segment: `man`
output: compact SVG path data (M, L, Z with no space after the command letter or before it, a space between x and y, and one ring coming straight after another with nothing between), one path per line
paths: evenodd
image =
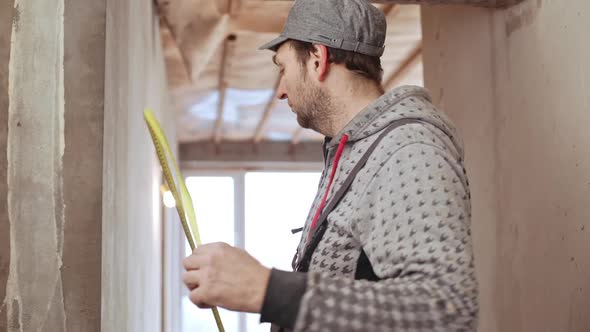
M262 48L276 51L274 61L281 71L278 98L287 99L300 125L324 134L327 138L324 145L325 167L316 198L304 228L294 264L298 272L288 272L264 267L244 251L222 244L200 246L185 262L184 281L191 291L190 299L200 307L219 306L231 310L261 313L261 320L275 324L275 329L303 331L475 331L477 320L477 284L475 278L470 231L470 194L463 164L463 147L451 122L432 105L426 91L418 87L403 87L384 93L380 85L382 72L379 58L382 54L386 31L385 18L380 11L364 0L296 0L282 35Z

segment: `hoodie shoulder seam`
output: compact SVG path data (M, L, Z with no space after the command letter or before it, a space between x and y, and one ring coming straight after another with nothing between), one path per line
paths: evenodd
M412 96L418 96L423 97L428 99L430 97L425 93L426 92L413 90L411 91L406 92L398 97L392 103L387 106L389 107L393 107L397 105L403 101L404 100ZM371 125L374 121L377 118L382 115L381 113L377 113L372 117L361 127L357 129L357 132L361 132Z

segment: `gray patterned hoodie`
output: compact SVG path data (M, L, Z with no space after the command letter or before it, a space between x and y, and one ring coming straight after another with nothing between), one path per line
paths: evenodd
M377 146L340 201L328 215L326 231L313 252L307 273L272 270L260 318L295 331L323 332L330 331L476 331L478 306L470 227L471 208L469 187L463 164L463 147L454 127L444 114L434 108L426 89L406 85L388 92L362 111L337 135L325 143L325 166L316 197L304 227L298 251L304 253L313 219L327 188L338 145L344 135L348 137L327 196L328 202L366 150L382 131L396 120L411 118L421 121L404 125L390 131ZM360 277L367 264L375 278Z

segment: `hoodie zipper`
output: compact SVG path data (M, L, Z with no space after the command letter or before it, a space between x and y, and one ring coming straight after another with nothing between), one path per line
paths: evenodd
M307 235L308 240L309 239L315 228L318 220L322 212L326 202L328 194L329 194L334 177L336 172L338 168L339 161L348 140L348 135L344 134L341 138L335 155L334 160L327 187L320 204L315 214L311 224L310 229Z

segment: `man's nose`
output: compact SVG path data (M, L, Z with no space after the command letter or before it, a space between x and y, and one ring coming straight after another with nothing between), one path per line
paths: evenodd
M278 88L277 86L276 96L278 99L283 100L288 98L288 96L282 80L280 81Z

